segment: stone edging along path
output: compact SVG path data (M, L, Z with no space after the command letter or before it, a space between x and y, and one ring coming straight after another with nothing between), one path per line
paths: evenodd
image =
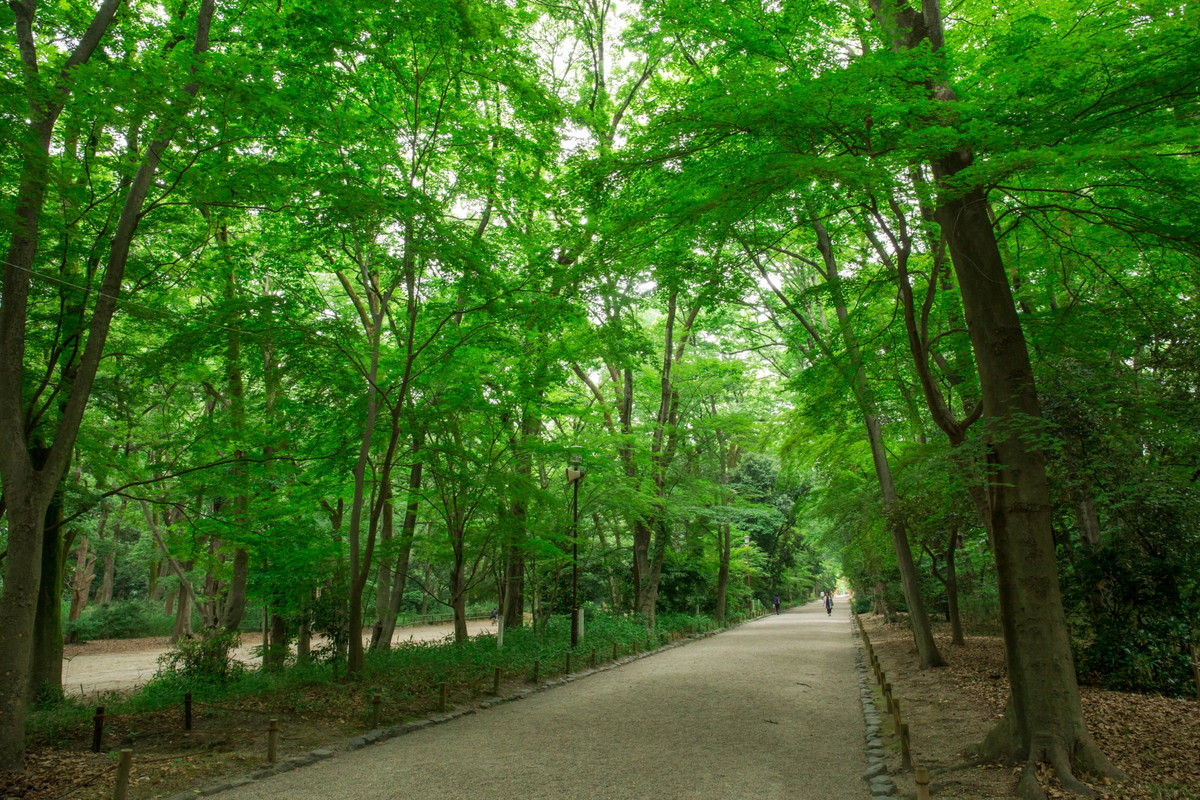
M866 729L866 749L868 768L864 775L870 789L872 800L883 800L895 794L897 789L887 770L882 735L882 720L875 705L873 684L866 663L863 651L861 637L851 617L851 626L855 647L855 661L860 687L860 697Z
M347 740L340 744L308 751L242 776L222 779L210 784L171 795L164 800L180 800L215 794L331 758L338 752L349 752L473 714L480 710L519 700L568 683L622 666L661 652L713 636L718 632L691 635L672 643L625 657L598 667L583 670L513 692L507 695L487 698L476 704L454 711L371 731ZM881 757L878 715L875 711L868 692L862 695L864 717L867 725L867 752L869 767L863 778L868 783L872 800L887 796L896 790L886 775L886 767L882 773L888 782L887 793L879 793L884 787L876 782L880 774L872 757L872 749ZM867 692L861 654L855 639L857 669L863 690ZM721 630L730 631L742 626L744 622Z

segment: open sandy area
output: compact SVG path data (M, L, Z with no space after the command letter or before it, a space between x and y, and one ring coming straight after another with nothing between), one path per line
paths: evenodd
M156 671L158 657L170 649L170 643L164 636L149 639L109 640L70 645L64 647L63 686L67 693L82 696L111 691L128 691L148 681ZM453 624L422 625L398 629L393 638L393 643L408 641L436 641L453 635ZM254 651L262 645L258 635L248 634L242 636L242 646L234 653L237 659L247 664L257 664L261 658ZM473 636L484 631L494 631L496 627L486 620L468 622L468 632Z

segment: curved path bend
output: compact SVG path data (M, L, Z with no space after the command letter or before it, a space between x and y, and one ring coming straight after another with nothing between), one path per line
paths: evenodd
M403 800L428 797L443 800L674 800L861 800L868 797L862 714L846 603L842 601L831 619L817 603L756 620L734 629L487 710L223 792L221 800L313 800L332 797L342 800Z

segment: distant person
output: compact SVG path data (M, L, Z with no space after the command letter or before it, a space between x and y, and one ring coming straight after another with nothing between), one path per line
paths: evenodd
M831 616L832 612L833 602L833 597L831 592L824 592L824 605L827 612L827 615Z
M781 600L779 596L774 596L773 602L776 615L780 614L781 604Z
M490 620L492 624L496 624L498 617L498 609L494 607L490 613Z

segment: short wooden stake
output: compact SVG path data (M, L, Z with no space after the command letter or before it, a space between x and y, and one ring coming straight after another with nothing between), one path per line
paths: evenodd
M615 640L612 644L612 660L617 660L619 656L619 645Z
M103 733L105 718L105 706L99 706L96 710L93 721L92 753L100 753L102 748Z
M185 693L184 700L184 730L191 731L193 724L193 707L192 709L193 697L190 691Z
M278 719L273 718L268 721L268 736L267 759L268 763L272 764L276 763L278 752L278 748L279 726Z
M886 700L888 713L892 715L894 706L893 707L892 687L889 681L883 684L883 692Z
M540 669L540 659L534 659L533 664L533 671L532 680L535 684L539 683Z
M568 650L565 657L565 674L570 674L572 671L572 653Z
M911 748L909 734L909 726L905 723L901 723L899 727L902 757L902 767L905 769L912 769Z
M130 749L122 749L120 752L116 776L113 793L113 800L127 800L128 794L128 785L130 774L133 751Z
M1198 699L1200 699L1200 650L1195 643L1190 646L1191 658L1191 663L1194 681Z
M439 685L439 691L438 712L445 712L447 708L448 690L447 683L443 681Z
M378 729L380 725L382 697L377 694L372 697L371 729Z
M590 656L590 662L589 666L594 669L596 665L597 657L597 652L596 648L592 648Z
M493 696L499 696L500 692L501 678L502 672L500 667L495 667L493 673L492 692Z
M924 765L917 765L915 768L915 781L917 789L917 800L931 800L930 791L930 784L928 770Z

